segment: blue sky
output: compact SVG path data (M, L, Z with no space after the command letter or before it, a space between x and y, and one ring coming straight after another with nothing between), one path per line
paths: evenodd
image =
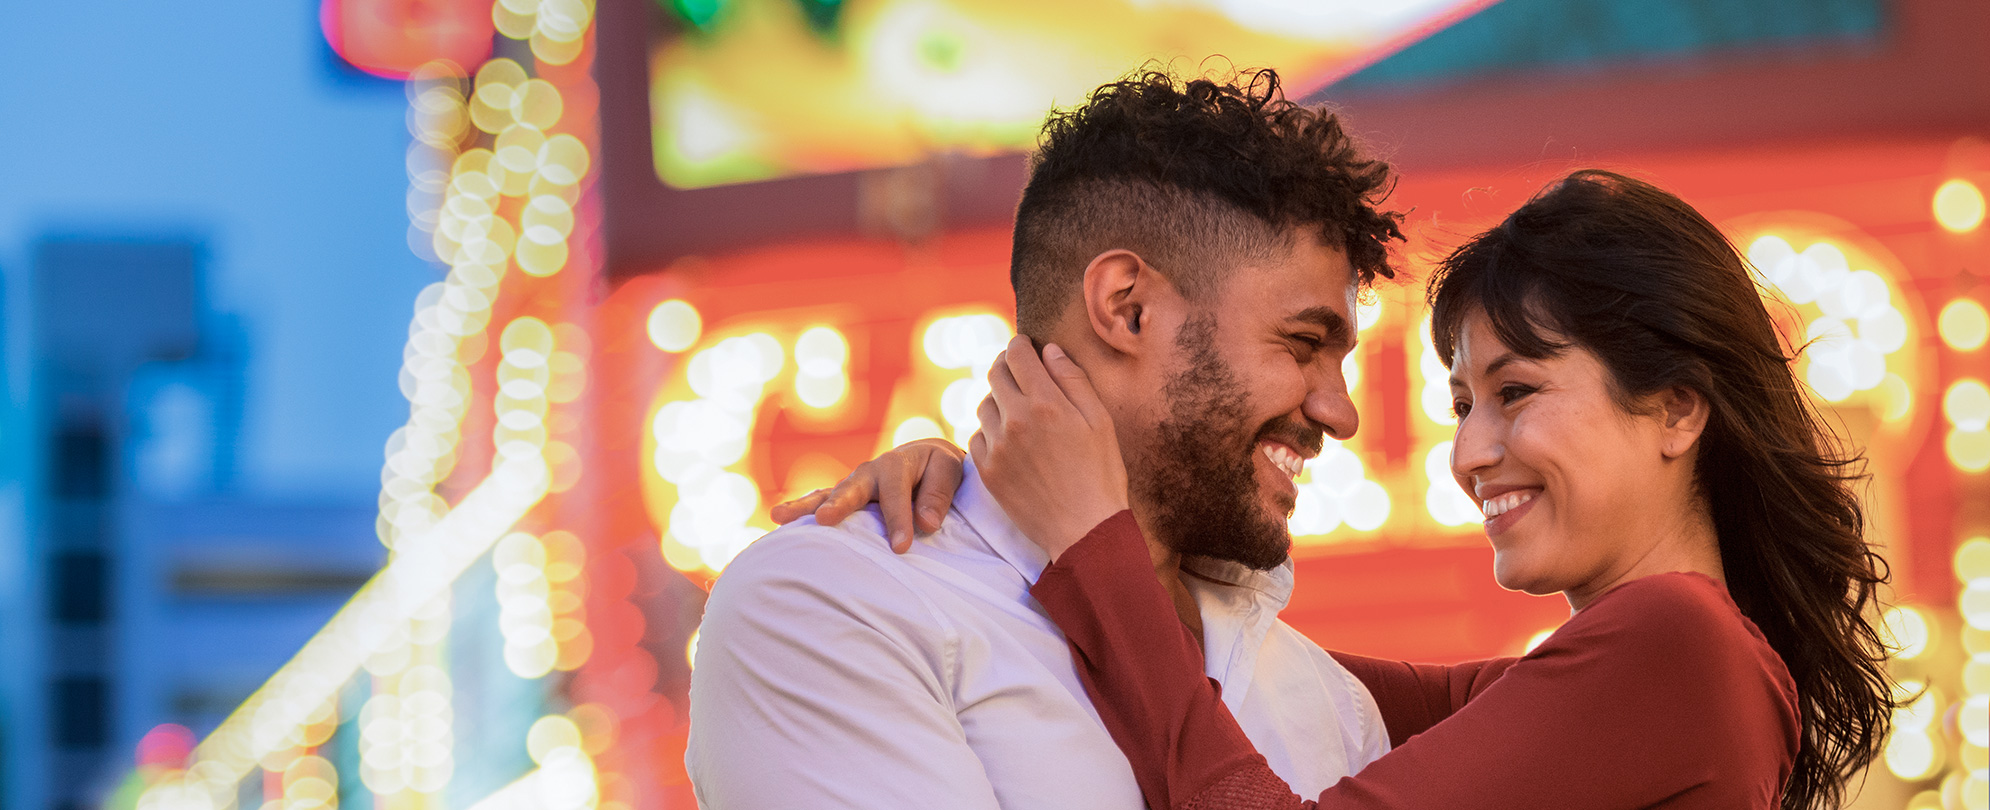
M0 269L6 277L10 364L17 385L24 360L20 322L28 261L34 240L47 233L193 237L208 247L205 286L211 305L245 320L250 351L238 483L272 496L314 499L369 498L377 485L383 442L407 415L395 381L414 297L439 275L406 248L405 99L398 84L342 73L319 36L310 0L209 0L197 3L73 0L59 3L10 3L0 61Z

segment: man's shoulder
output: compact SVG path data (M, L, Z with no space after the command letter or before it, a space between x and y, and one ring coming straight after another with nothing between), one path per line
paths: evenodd
M747 614L807 614L825 611L841 613L882 611L924 613L929 608L910 583L911 570L905 561L894 559L874 508L853 514L837 526L821 526L811 516L780 527L752 543L727 565L713 585L706 612L707 623Z
M813 516L807 516L777 528L749 544L725 569L725 574L730 575L737 571L769 573L792 569L798 565L830 563L853 566L872 556L869 552L889 549L875 506L853 513L836 526L820 525Z

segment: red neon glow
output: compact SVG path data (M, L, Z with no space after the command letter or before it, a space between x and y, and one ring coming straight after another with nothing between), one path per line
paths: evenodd
M495 32L488 3L472 0L323 0L320 10L320 25L328 43L343 59L362 71L387 78L404 79L422 64L439 59L475 66L490 56Z
M192 731L181 725L168 723L156 726L142 737L136 747L136 759L139 767L183 768L197 741Z

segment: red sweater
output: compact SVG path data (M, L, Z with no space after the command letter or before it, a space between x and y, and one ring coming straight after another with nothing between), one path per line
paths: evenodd
M1157 580L1144 541L1129 511L1103 522L1044 571L1032 592L1067 635L1084 683L1108 729L1129 758L1151 810L1257 810L1261 808L1571 808L1775 808L1799 746L1796 690L1781 660L1718 583L1703 575L1678 573L1639 578L1597 598L1527 656L1444 668L1336 655L1373 693L1395 745L1394 751L1310 800L1301 800L1273 773L1231 716L1204 672L1201 652Z

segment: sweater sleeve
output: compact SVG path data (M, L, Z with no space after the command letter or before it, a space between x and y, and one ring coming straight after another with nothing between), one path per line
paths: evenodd
M1454 713L1488 687L1519 659L1499 658L1453 665L1415 664L1330 651L1333 658L1357 678L1371 694L1383 719L1392 748L1401 746L1410 738L1425 731Z
M1203 674L1201 650L1188 629L1178 620L1169 597L1156 579L1143 537L1130 511L1122 511L1097 526L1042 573L1031 591L1065 633L1081 679L1108 730L1128 755L1150 810L1186 809L1199 791L1233 773L1272 773L1219 698L1218 685ZM1278 792L1291 797L1291 790L1278 780ZM1256 805L1207 805L1212 808Z
M1032 592L1068 636L1081 677L1109 731L1129 757L1151 810L1402 810L1436 807L1637 809L1676 800L1683 807L1773 807L1795 750L1794 692L1776 693L1749 649L1721 643L1724 630L1701 602L1679 598L1672 586L1630 584L1600 598L1524 659L1440 672L1378 662L1370 676L1413 697L1391 702L1455 710L1362 771L1325 790L1315 802L1300 799L1272 772L1218 698L1217 686L1203 675L1200 653L1154 575L1143 539L1129 512L1099 525L1046 570Z

